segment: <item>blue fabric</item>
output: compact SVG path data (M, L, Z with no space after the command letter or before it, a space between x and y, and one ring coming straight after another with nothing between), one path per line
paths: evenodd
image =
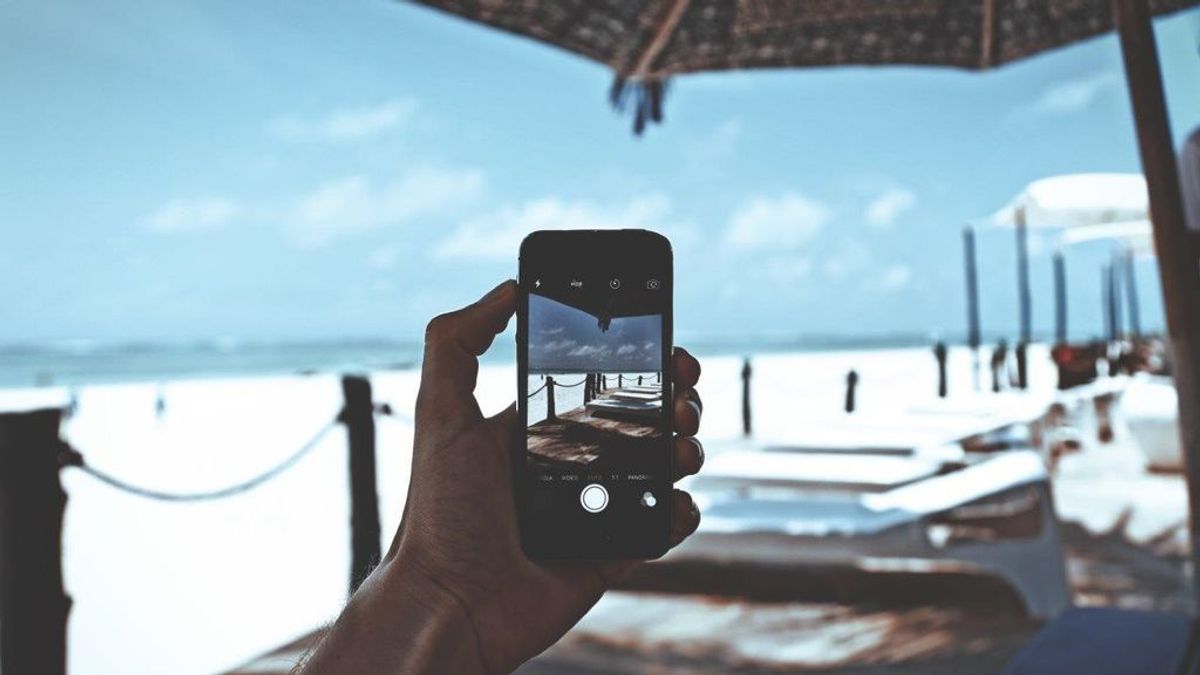
M1191 628L1191 620L1188 616L1104 608L1070 609L1045 627L1034 638L1006 667L1004 675L1152 675L1177 673L1186 649Z

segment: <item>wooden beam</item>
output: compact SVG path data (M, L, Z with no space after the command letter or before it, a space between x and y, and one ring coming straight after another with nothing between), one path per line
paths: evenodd
M666 13L656 27L652 36L636 59L629 75L635 79L645 79L653 75L653 64L666 46L690 4L690 0L673 0Z
M1191 544L1193 565L1200 564L1200 416L1195 413L1200 409L1200 269L1197 265L1196 242L1187 229L1155 37L1147 0L1113 0L1114 18L1118 29L1128 88L1133 110L1142 165L1148 187L1154 239L1174 366L1174 380L1178 394L1179 420L1190 507ZM1200 583L1192 589L1200 601Z
M7 673L35 673L47 675L63 675L66 670L66 630L71 601L64 591L62 569L62 524L67 497L60 483L59 466L61 410L48 409L30 412L0 414L0 671Z
M1019 312L1019 338L1015 351L1018 374L1018 387L1023 390L1028 387L1028 371L1027 348L1032 339L1032 305L1030 283L1028 232L1025 207L1021 206L1016 209L1016 227L1017 265Z

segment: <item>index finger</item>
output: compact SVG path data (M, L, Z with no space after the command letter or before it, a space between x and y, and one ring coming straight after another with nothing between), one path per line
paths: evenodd
M509 280L499 285L478 301L462 309L433 318L426 331L425 347L418 401L418 407L434 406L442 419L476 420L482 417L473 395L478 371L477 357L487 350L497 334L503 331L516 308L516 282Z

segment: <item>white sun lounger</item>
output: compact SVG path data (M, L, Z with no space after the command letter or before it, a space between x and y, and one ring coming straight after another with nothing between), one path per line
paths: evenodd
M661 415L661 401L638 401L607 399L597 399L586 403L586 410L590 414L620 418L629 418L641 420L655 419Z
M1031 616L1047 619L1070 605L1061 544L1045 467L1036 452L1021 450L990 455L963 469L938 474L942 465L933 458L741 452L712 453L713 459L688 485L704 514L699 530L664 559L664 565L674 561L697 561L730 564L821 567L844 566L870 571L938 572L949 571L983 574L999 578L1012 587Z

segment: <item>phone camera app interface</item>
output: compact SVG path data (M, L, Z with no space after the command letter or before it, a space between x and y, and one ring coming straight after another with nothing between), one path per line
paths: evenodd
M560 278L536 277L529 286L526 410L527 422L526 469L541 516L568 528L654 512L665 501L656 489L668 468L664 403L663 291L657 275L603 272L591 275L565 274Z

